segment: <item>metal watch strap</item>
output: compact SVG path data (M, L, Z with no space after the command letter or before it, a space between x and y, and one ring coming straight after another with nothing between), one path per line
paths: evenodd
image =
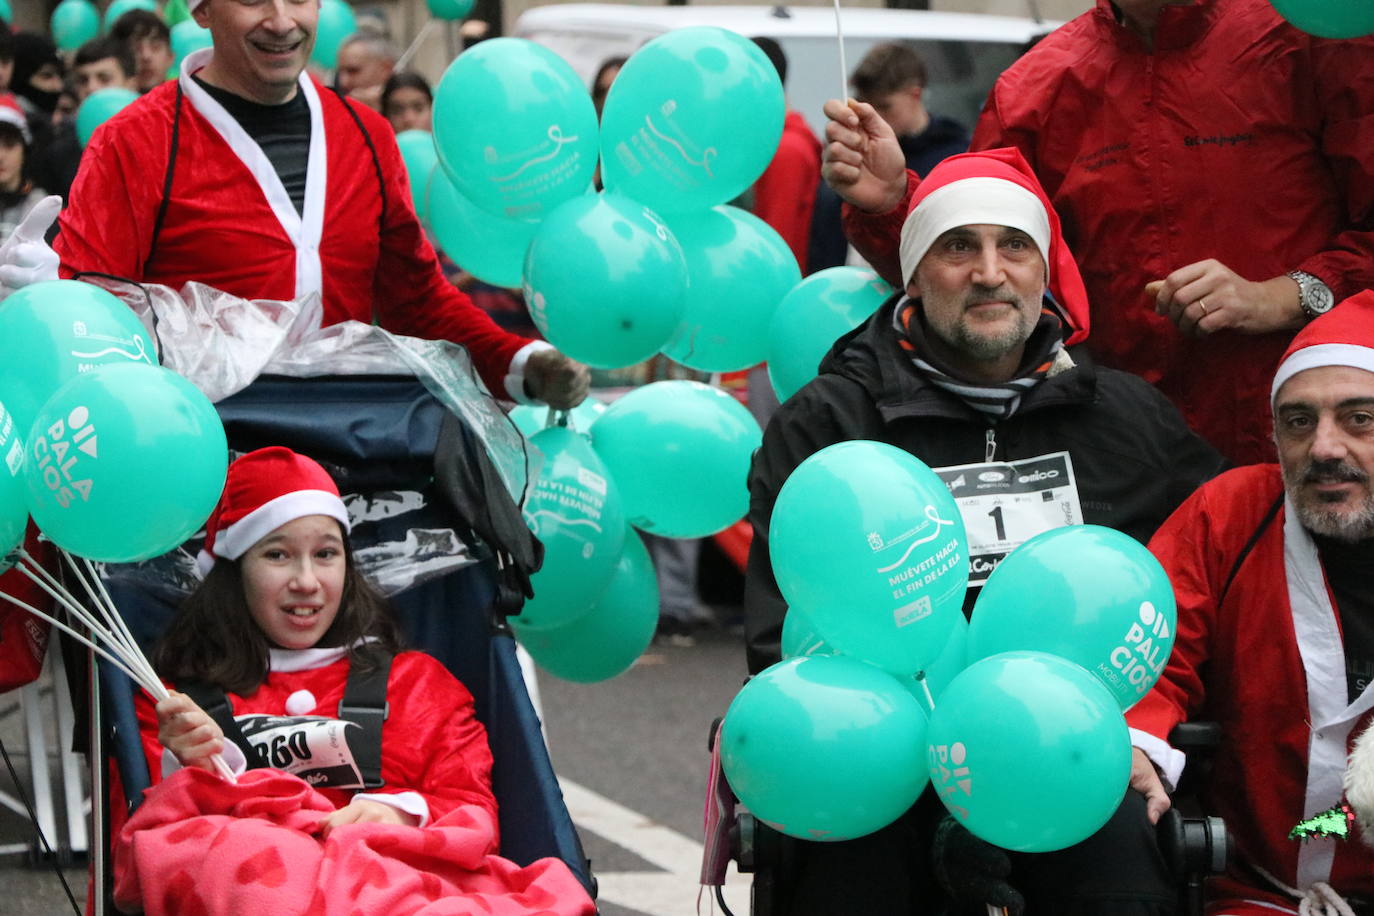
M1329 288L1321 279L1305 271L1295 270L1286 274L1299 285L1299 304L1306 318L1310 320L1328 312L1334 305L1333 296Z

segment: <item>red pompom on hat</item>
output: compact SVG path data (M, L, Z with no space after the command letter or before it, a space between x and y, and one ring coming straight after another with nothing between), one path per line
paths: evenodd
M1075 344L1087 339L1089 328L1089 302L1077 264L1063 238L1059 217L1031 168L1019 150L1010 147L953 155L938 163L917 186L900 236L899 255L904 286L909 285L917 265L939 235L958 226L981 224L1011 226L1027 233L1036 243L1047 266L1049 292L1057 305L1065 327L1067 344Z
M260 540L282 525L306 516L323 515L336 519L347 533L351 529L349 518L335 482L317 462L283 447L268 447L245 454L229 465L223 493L207 524L205 543L197 558L197 565L202 575L207 574L217 558L237 560Z
M1271 388L1271 405L1283 383L1298 373L1308 369L1335 366L1353 367L1374 373L1374 290L1366 290L1342 302L1325 314L1314 319L1296 335L1281 360Z

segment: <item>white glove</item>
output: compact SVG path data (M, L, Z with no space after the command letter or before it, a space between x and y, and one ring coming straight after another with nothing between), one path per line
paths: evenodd
M44 240L45 234L56 218L62 207L61 197L53 195L45 198L35 205L0 247L0 299L21 288L39 282L57 280L60 260L56 253Z

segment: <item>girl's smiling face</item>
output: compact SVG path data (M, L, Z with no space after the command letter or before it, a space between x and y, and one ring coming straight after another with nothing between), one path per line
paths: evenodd
M299 518L281 526L253 545L241 560L242 580L246 602L253 620L275 646L288 649L304 649L314 647L333 624L339 610L346 570L346 558L341 527L335 519L324 515L312 515Z

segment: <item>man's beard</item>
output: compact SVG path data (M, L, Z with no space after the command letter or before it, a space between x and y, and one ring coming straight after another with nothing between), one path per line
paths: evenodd
M963 304L965 308L980 302L1014 300L1017 319L1000 333L984 330L975 330L975 326L966 315L961 314L958 321L950 331L948 343L957 350L978 362L990 362L1000 359L1025 343L1034 329L1038 316L1037 312L1025 308L1025 304L1012 289L1001 287L984 287L975 285L965 297Z
M1374 536L1374 494L1368 490L1369 475L1358 468L1336 459L1325 461L1312 461L1296 472L1283 466L1283 478L1288 495L1295 505L1299 520L1304 527L1315 534L1352 543ZM1366 492L1361 502L1352 508L1327 507L1320 498L1302 492L1302 485L1320 482L1350 482L1366 484Z

